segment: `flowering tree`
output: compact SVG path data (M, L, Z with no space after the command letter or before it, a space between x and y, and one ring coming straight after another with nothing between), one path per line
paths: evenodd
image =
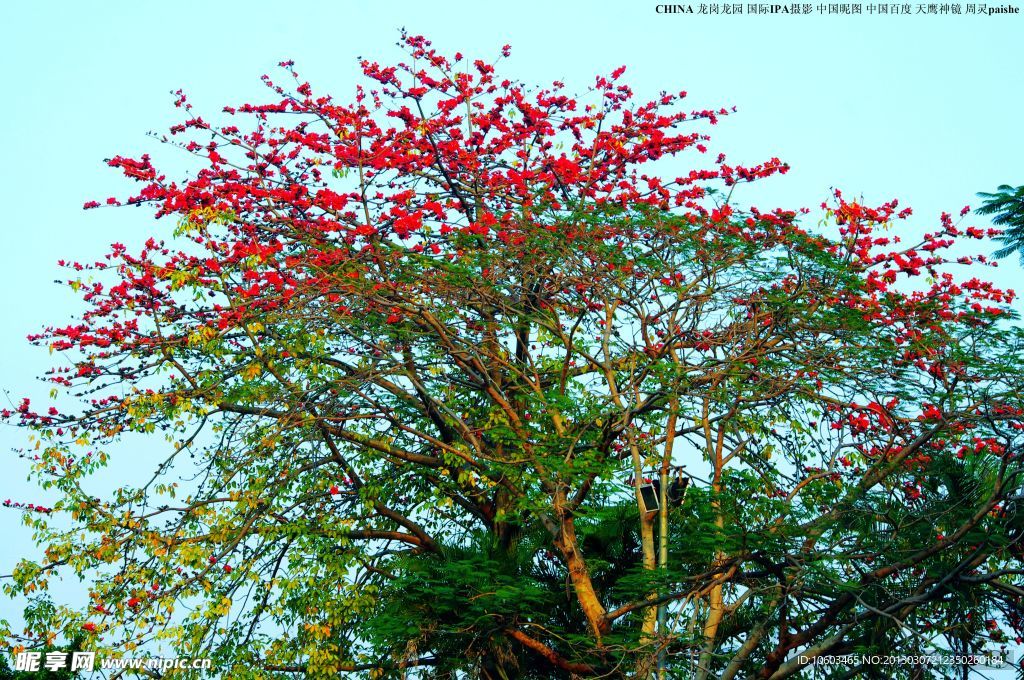
M497 76L493 64L440 55L421 37L403 36L409 59L393 67L361 62L372 85L347 106L317 94L284 62L289 88L265 78L275 101L226 109L227 124L206 122L179 93L186 119L166 138L194 156L199 170L187 181L167 180L146 156L107 161L142 187L120 203L150 206L175 229L134 251L118 243L96 264L64 263L88 308L77 322L47 329L31 339L71 359L48 374L56 390L80 396L81 407L38 409L27 401L4 415L34 430L36 476L61 496L53 506L24 508L46 550L44 563L22 562L5 588L32 598L20 647L85 634L84 646L115 655L161 643L186 656L206 656L228 677L314 676L647 677L660 665L674 676L788 678L819 655L861 651L968 652L1021 633L1020 429L1024 428L1018 329L1005 323L1014 293L950 273L956 241L992 236L948 217L911 246L900 245L896 202L872 208L835 193L819 234L800 227L797 211L739 209L730 201L733 187L787 170L778 159L747 168L708 154L699 125L714 124L728 110L682 110L682 92L636 105L619 68L578 102L559 83L536 91ZM104 498L88 492L89 475L118 464L115 442L128 439L168 447L154 475ZM642 497L645 475L686 463L695 483L659 528ZM58 607L38 594L63 570L90 582L88 604ZM675 156L694 151L695 169L680 172ZM656 556L659 532L668 540L668 561Z

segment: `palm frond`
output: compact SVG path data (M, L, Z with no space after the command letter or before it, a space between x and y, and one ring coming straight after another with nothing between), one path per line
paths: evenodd
M1002 184L994 193L980 192L976 194L985 201L975 211L978 215L993 216L992 223L997 226L1006 228L1003 234L996 238L1004 246L993 253L995 258L1003 258L1016 253L1020 253L1022 265L1024 262L1024 185L1018 187Z

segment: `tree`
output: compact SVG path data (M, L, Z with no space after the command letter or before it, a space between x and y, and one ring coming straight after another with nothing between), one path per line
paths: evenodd
M892 201L874 209L835 192L820 234L801 227L798 211L740 209L730 200L736 186L787 170L777 158L749 168L707 155L707 135L691 127L716 123L728 110L681 111L682 92L637 105L618 68L578 102L558 83L537 91L498 76L493 64L440 55L423 37L402 36L410 60L392 67L360 63L373 85L348 106L318 94L283 62L290 89L266 78L276 101L224 109L238 123L209 124L178 94L186 118L166 139L194 156L200 167L189 180L169 181L146 156L108 160L142 188L117 204L146 205L175 222L173 242L151 238L136 255L119 243L97 264L64 263L95 278L68 280L88 306L80 322L48 328L31 340L69 358L48 376L57 390L81 396L82 407L35 409L28 400L4 415L34 430L36 475L62 496L52 508L25 508L47 550L44 564L23 561L7 591L32 594L63 569L90 581L89 606L59 608L30 627L21 643L84 630L89 646L115 654L164 643L183 656L209 656L230 677L332 676L344 672L375 677L650 677L661 654L672 676L788 678L820 655L860 652L973 652L1021 633L1021 400L1020 330L1010 323L1013 294L951 273L950 246L986 234L946 216L910 248L888 231L910 214ZM695 483L668 523L669 561L658 564L655 522L639 500L649 470L687 463ZM96 498L84 484L118 457L115 442L161 440L170 448L151 479ZM885 669L887 678L953 671L903 666ZM716 158L680 172L677 154ZM656 627L657 606L668 607L667 626ZM851 670L821 666L823 676Z
M992 222L1007 229L996 238L1005 245L993 254L1000 259L1016 252L1024 259L1024 186L1014 188L1008 185L1000 185L995 193L978 192L978 196L985 199L982 206L975 211L980 215L996 215Z

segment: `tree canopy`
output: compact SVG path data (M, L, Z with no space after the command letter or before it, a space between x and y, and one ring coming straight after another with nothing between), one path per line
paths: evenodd
M994 236L945 214L927 234L916 233L895 201L873 207L835 191L813 229L804 210L740 208L733 189L788 170L778 158L744 167L708 150L707 129L732 110L683 108L684 91L637 104L620 67L575 99L561 82L537 89L498 75L496 64L438 53L423 37L403 35L404 63L360 62L368 82L348 105L318 93L285 61L270 102L224 108L224 122L206 121L177 93L184 120L164 139L192 156L195 171L181 180L168 179L148 155L107 160L140 188L105 204L151 206L162 231L136 248L116 243L98 263L63 262L86 312L30 338L61 357L50 374L55 406L21 404L3 415L32 430L34 475L60 498L52 507L25 506L46 558L22 562L4 588L31 601L27 629L10 637L19 649L85 634L84 647L117 656L162 645L183 656L209 656L224 677L629 677L649 677L660 660L672 677L789 678L819 656L849 653L968 653L997 648L1022 632L1021 340L1008 292L972 275L987 260L963 255L963 244ZM668 561L657 559L658 524L640 498L652 471L684 464L693 481L684 500L667 511ZM89 492L92 475L117 475L129 444L163 452L153 475L102 497ZM89 602L54 604L45 594L48 581L67 572L89 583ZM962 676L960 666L896 666L885 677ZM875 673L871 667L819 666L820 676Z

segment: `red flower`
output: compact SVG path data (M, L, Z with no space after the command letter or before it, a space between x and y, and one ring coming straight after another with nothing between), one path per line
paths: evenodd
M226 573L230 574L233 568L229 565L224 565L223 569L225 573Z
M329 489L329 493L333 495L336 495L340 493L338 486L334 485L332 485Z
M136 597L131 597L127 602L128 607L133 608L137 607L141 602L140 598Z
M92 622L87 622L82 625L82 629L88 632L92 633L96 631L96 624Z

